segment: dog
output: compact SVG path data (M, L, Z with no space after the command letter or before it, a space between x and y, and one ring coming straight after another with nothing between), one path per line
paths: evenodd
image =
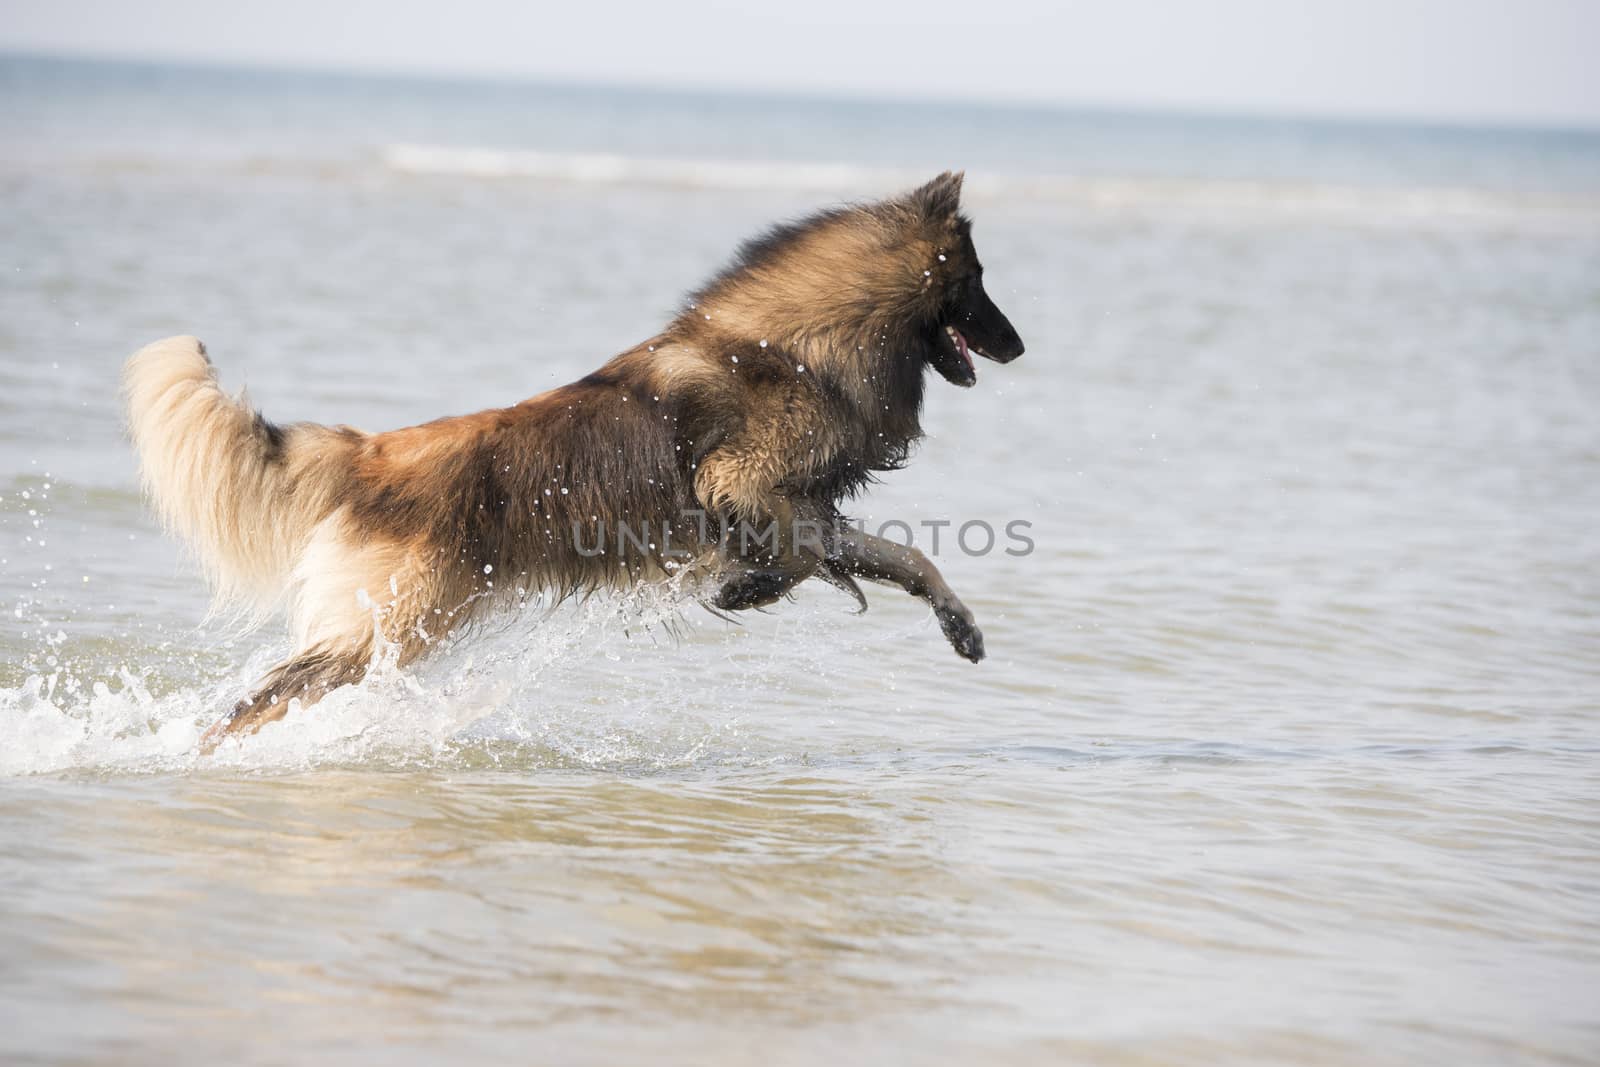
M960 199L963 174L947 172L904 196L826 210L749 241L661 332L576 382L506 407L379 433L305 423L278 425L222 391L204 345L187 335L155 342L131 356L122 375L131 437L140 458L142 484L165 526L193 547L217 600L255 623L286 607L294 646L201 740L204 751L284 717L293 698L308 706L335 688L360 681L383 642L396 647L403 666L519 588L559 598L690 574L718 612L767 607L812 576L845 588L865 607L855 578L890 584L928 602L956 653L975 663L984 657L983 637L971 613L921 551L857 531L840 536L841 506L881 472L902 466L919 436L926 369L961 387L975 384L973 353L1003 364L1023 354L1023 341L989 296Z

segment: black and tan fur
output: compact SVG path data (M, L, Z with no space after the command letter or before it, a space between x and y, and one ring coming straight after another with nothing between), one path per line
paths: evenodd
M123 378L146 489L167 525L194 547L222 603L263 618L281 606L288 610L295 651L207 734L206 745L283 717L292 698L308 703L364 675L380 639L397 645L402 664L518 586L561 596L664 578L677 564L663 550L693 548L687 565L704 581L709 602L726 611L764 606L813 575L853 590L856 576L893 584L929 601L957 652L974 661L983 657L982 638L969 612L922 553L882 539L826 537L821 547L790 536L796 519L831 525L841 504L880 471L901 465L918 436L926 367L963 386L975 380L968 349L1004 363L1022 353L1022 341L984 292L967 221L959 212L960 175L945 174L906 196L822 213L754 240L657 336L619 355L586 378L508 407L383 433L308 424L275 425L221 391L203 345L191 336L155 342L130 358ZM646 544L610 543L603 555L579 551L619 526L671 532ZM780 536L749 552L724 535L741 522L766 527L775 519ZM710 529L687 518L699 511L711 515Z

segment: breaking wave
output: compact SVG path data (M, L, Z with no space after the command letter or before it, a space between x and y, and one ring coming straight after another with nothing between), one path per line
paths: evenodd
M965 187L971 196L1059 202L1087 210L1117 213L1173 209L1231 215L1258 215L1361 222L1424 220L1505 221L1600 225L1600 197L1582 194L1445 187L1407 187L1279 181L1038 175L973 172ZM882 190L912 186L926 179L926 169L876 167L839 163L652 158L599 153L571 153L402 143L386 146L380 155L387 170L400 174L486 179L514 179L596 185L625 185L736 191L800 191L881 195Z

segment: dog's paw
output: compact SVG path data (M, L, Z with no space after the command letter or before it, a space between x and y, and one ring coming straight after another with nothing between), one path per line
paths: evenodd
M712 605L721 610L734 611L768 606L779 600L793 584L792 577L780 571L759 569L750 569L737 574L722 585L712 600Z
M936 609L936 614L943 632L958 655L974 663L981 661L986 656L983 637L970 612L962 604L957 606Z

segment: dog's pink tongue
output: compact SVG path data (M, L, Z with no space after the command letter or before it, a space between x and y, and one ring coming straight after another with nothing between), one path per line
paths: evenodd
M954 336L960 353L969 369L975 371L975 367L970 355L967 343L963 334L958 330L954 330Z

